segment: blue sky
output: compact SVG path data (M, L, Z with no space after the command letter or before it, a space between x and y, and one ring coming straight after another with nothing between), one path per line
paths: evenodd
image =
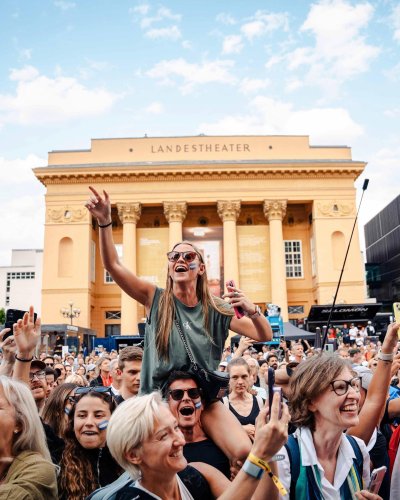
M33 176L31 168L46 164L49 150L90 148L90 138L206 134L308 134L312 145L349 145L355 159L369 162L364 174L355 184L360 187L364 177L370 177L370 186L365 195L360 216L361 227L400 192L400 3L389 0L374 1L326 0L307 2L298 0L260 1L191 1L139 2L124 0L2 0L0 4L0 164L2 237L0 241L0 265L9 265L12 248L41 248L43 244L44 189Z

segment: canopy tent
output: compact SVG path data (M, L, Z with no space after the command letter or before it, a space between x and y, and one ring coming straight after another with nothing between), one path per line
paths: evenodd
M335 305L331 318L331 326L347 324L350 325L351 323L358 324L366 324L368 321L373 320L377 313L381 309L382 303L366 304L349 304ZM315 331L316 327L320 327L322 329L327 323L332 306L328 305L315 305L311 307L307 320L307 328L311 331Z

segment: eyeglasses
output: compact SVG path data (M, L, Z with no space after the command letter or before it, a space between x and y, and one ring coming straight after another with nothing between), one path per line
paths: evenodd
M187 389L178 389L170 390L169 393L174 401L181 401L183 398L185 393L187 393L188 397L191 399L197 399L201 397L200 389L196 388L191 388Z
M29 379L32 380L36 377L37 379L42 380L40 379L45 379L45 371L39 371L37 372L30 372L29 375Z
M339 396L345 395L348 391L350 386L357 392L361 391L360 390L361 384L361 378L359 377L355 377L350 380L335 380L330 383L331 387L332 385L332 390Z
M167 257L170 262L177 262L179 259L181 255L185 261L189 263L190 262L194 261L195 259L198 255L195 251L189 251L181 252L175 251L171 251L167 253Z
M78 402L81 397L91 392L93 392L111 399L112 395L110 387L102 386L97 386L93 387L78 387L75 389L75 393L73 397L75 403Z
M53 367L54 365L54 363L46 363L45 362L46 366Z

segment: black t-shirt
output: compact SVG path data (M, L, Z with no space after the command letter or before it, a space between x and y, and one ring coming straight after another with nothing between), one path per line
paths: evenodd
M214 467L220 471L230 480L230 464L228 459L219 447L210 439L206 439L201 441L186 443L183 449L183 454L188 462L204 462Z

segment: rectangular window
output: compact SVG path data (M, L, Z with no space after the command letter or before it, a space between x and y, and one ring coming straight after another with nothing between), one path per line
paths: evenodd
M288 313L291 314L304 314L304 306L300 306L302 305L298 306L288 306Z
M120 335L121 329L121 325L119 324L106 324L105 327L105 336L107 337L116 335Z
M96 259L95 261L96 255L96 245L95 241L92 240L91 242L91 246L90 265L90 274L91 282L95 283L95 269Z
M105 319L108 320L120 320L121 318L121 311L106 311L105 314Z
M302 245L300 240L285 240L284 243L285 256L286 278L303 278L302 252Z
M111 275L110 275L108 271L104 270L104 283L109 284L115 283ZM123 245L121 244L115 244L115 247L119 258L122 260L123 254Z

